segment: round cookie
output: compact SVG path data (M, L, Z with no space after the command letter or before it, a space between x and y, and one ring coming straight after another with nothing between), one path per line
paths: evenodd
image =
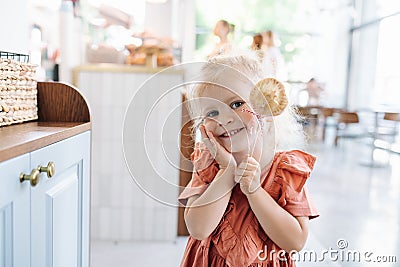
M253 89L250 94L250 102L255 111L262 116L276 116L282 113L288 104L288 100L285 93L285 89L283 84L277 80L273 78L265 78L258 82Z

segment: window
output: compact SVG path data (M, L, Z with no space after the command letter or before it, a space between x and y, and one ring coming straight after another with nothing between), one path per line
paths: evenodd
M377 55L377 59L375 79L375 86L371 95L374 105L382 105L399 106L400 102L400 74L399 70L400 58L400 37L397 32L398 25L400 25L400 13L399 15L386 18L380 22Z
M398 36L397 29L400 22L400 1L375 0L377 1L364 0L366 1L356 1L355 9L357 13L354 21L355 25L352 31L352 52L350 73L349 94L349 108L353 109L386 106L390 107L399 105L400 101L400 75L398 65L400 61L400 37Z

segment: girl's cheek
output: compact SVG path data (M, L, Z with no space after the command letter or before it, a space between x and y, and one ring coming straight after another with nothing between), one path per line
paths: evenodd
M210 131L215 132L216 127L216 123L215 120L207 119L205 119L204 124L205 126L207 131Z
M255 134L258 130L260 127L260 122L255 115L247 112L242 112L245 113L241 117L243 121L243 124L246 125L247 128L249 132L249 134Z
M254 119L248 124L249 134L254 135L252 134L257 134L259 128L259 124L260 124L257 119Z
M253 114L246 112L242 112L245 114L242 116L244 123L250 123L254 120L255 116Z
M244 124L248 126L255 126L258 122L258 121L255 115L248 112L242 112L240 117L243 123Z

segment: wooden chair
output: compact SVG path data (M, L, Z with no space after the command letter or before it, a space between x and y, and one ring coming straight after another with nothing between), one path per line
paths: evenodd
M400 113L388 113L388 112L384 114L384 118L382 119L386 120L398 122L400 122Z
M394 142L394 140L399 133L398 124L399 126L400 118L400 113L392 113L386 112L388 113L384 113L383 120L381 120L376 130L375 134L378 139L390 139L389 142Z
M338 113L338 117L335 138L334 143L336 147L338 144L338 140L342 138L353 138L351 139L366 137L366 131L361 127L359 117L357 113L355 112L342 111Z
M376 125L371 133L373 138L373 144L374 148L378 148L394 153L400 154L400 144L399 140L396 140L399 134L400 113L390 113L388 112L383 114L383 119L382 117L378 120Z
M337 123L329 123L328 121L331 116L332 118L334 114L336 109L335 108L321 107L317 110L319 110L319 114L320 124L322 127L322 141L325 141L327 127L332 126L336 127L337 125Z

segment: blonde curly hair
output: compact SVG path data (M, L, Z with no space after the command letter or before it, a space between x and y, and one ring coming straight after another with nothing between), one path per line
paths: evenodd
M191 118L193 120L192 135L194 137L198 127L202 122L200 104L196 100L200 98L206 88L210 85L220 85L220 89L224 87L221 83L221 77L230 77L247 83L251 83L253 88L256 83L265 77L262 67L256 54L252 53L243 55L225 55L212 58L203 64L200 73L200 82L186 86L187 107ZM270 130L274 130L275 147L277 151L293 149L300 149L304 148L305 142L305 138L302 126L293 108L289 105L280 115L268 118L263 118L263 129L266 134L271 134Z

